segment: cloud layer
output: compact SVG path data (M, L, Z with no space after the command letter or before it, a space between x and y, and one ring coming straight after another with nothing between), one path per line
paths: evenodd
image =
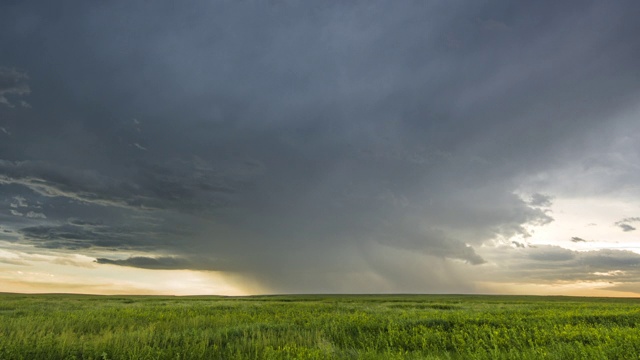
M196 2L186 7L163 1L144 5L121 1L99 4L45 4L27 0L0 5L0 84L0 221L12 235L2 239L48 249L96 256L97 266L113 265L151 269L220 270L268 291L475 291L468 273L502 260L487 254L486 247L509 244L504 263L528 254L525 260L567 269L555 279L569 277L587 262L594 272L630 271L635 254L624 252L578 254L565 249L525 247L533 229L553 222L554 195L629 190L640 175L637 165L640 128L630 115L640 96L640 84L635 80L640 49L636 2L553 2L519 3L496 1L461 5L445 1L399 3L387 1L309 4L285 2ZM517 279L549 279L551 275L531 275L526 261ZM637 214L631 214L615 225L628 233ZM565 191L547 184L570 184L571 172L582 180ZM17 106L27 94L30 106ZM572 237L574 243L588 242L580 237Z

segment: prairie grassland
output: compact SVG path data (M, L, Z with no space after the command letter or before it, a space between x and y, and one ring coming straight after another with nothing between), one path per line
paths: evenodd
M344 296L340 295L228 297L170 297L0 294L0 359L306 359L640 359L640 300L560 297L415 295Z

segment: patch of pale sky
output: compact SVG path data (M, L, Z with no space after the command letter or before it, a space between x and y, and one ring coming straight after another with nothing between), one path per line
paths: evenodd
M552 215L555 220L550 224L530 228L531 237L527 238L527 242L533 245L540 244L556 245L573 250L586 250L613 249L628 250L640 253L640 236L634 232L624 232L614 224L622 219L640 214L640 203L615 197L600 197L565 198L556 197L551 207ZM582 242L571 242L572 237L578 237L588 241Z
M240 288L222 274L214 272L209 272L185 270L151 270L130 268L114 266L98 266L86 268L79 272L75 266L46 261L29 262L21 265L0 262L0 287L6 292L60 292L98 294L138 294L207 295L245 295L251 292ZM20 259L19 255L6 256L12 259Z

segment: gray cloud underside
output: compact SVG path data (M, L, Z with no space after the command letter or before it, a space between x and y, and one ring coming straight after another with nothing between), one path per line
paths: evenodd
M621 231L628 232L636 230L636 228L628 224L624 223L617 223L615 224L623 230Z
M504 274L496 276L496 280L500 280L541 283L540 282L606 281L634 283L640 282L640 255L632 251L607 249L588 251L574 251L557 246L547 245L518 249L514 251L507 249L500 250L499 254L495 254L497 260L501 253L507 261L502 263L509 275L506 280Z
M552 198L553 197L538 193L531 194L531 198L529 202L529 205L539 207L550 207L552 204Z
M52 163L27 161L15 162L0 160L0 184L15 184L24 186L45 197L62 197L93 205L118 207L136 210L142 210L183 207L187 210L199 211L206 205L208 207L226 204L226 197L236 192L235 187L260 171L260 165L247 161L240 164L235 164L233 169L222 169L217 171L211 168L198 168L197 164L203 160L170 160L163 164L155 163L141 163L131 170L135 179L122 179L102 174L94 169L75 169Z
M125 249L131 246L136 246L140 240L135 238L136 233L128 229L123 229L119 234L115 228L108 228L103 231L96 229L89 229L72 225L48 226L42 225L22 228L18 231L25 237L25 242L30 242L38 247L51 248L61 248L74 250L96 246L100 247Z
M527 226L549 224L552 196L534 192L524 199L514 194L524 177L565 164L584 154L600 154L618 128L636 129L624 119L609 128L614 118L637 102L640 85L634 78L640 53L640 24L633 15L640 6L635 1L517 3L502 1L461 5L451 2L282 3L242 2L217 3L197 2L184 7L162 1L144 5L125 1L100 4L53 4L25 1L0 4L0 65L24 69L29 75L31 109L0 107L0 126L11 134L0 141L0 193L5 199L0 214L6 227L21 236L19 240L40 247L82 252L97 248L114 249L114 259L100 258L100 264L230 271L279 291L305 290L313 282L326 291L376 284L392 290L469 290L469 282L456 272L487 262L477 251L486 240L529 236ZM15 195L43 208L27 210L46 215L46 219L10 216ZM117 251L148 254L123 260ZM0 89L17 89L15 80L2 82Z
M117 260L102 258L97 258L96 261L99 264L107 264L124 266L128 266L147 269L165 270L188 269L197 270L193 263L181 258L175 257L147 257L139 256L137 257L132 257L121 260Z
M627 232L633 231L637 228L627 223L638 222L640 222L640 217L628 217L616 222L615 225L622 229L622 231Z

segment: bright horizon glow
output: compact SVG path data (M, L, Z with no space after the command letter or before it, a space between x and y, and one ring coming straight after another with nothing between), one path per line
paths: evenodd
M640 254L640 238L636 232L624 232L614 224L622 219L632 217L640 212L640 205L614 197L608 197L575 198L555 198L550 214L554 217L554 221L543 226L530 227L533 236L523 239L532 245L557 245L569 249L579 251L610 249L629 250ZM570 240L575 237L585 240L576 242Z

